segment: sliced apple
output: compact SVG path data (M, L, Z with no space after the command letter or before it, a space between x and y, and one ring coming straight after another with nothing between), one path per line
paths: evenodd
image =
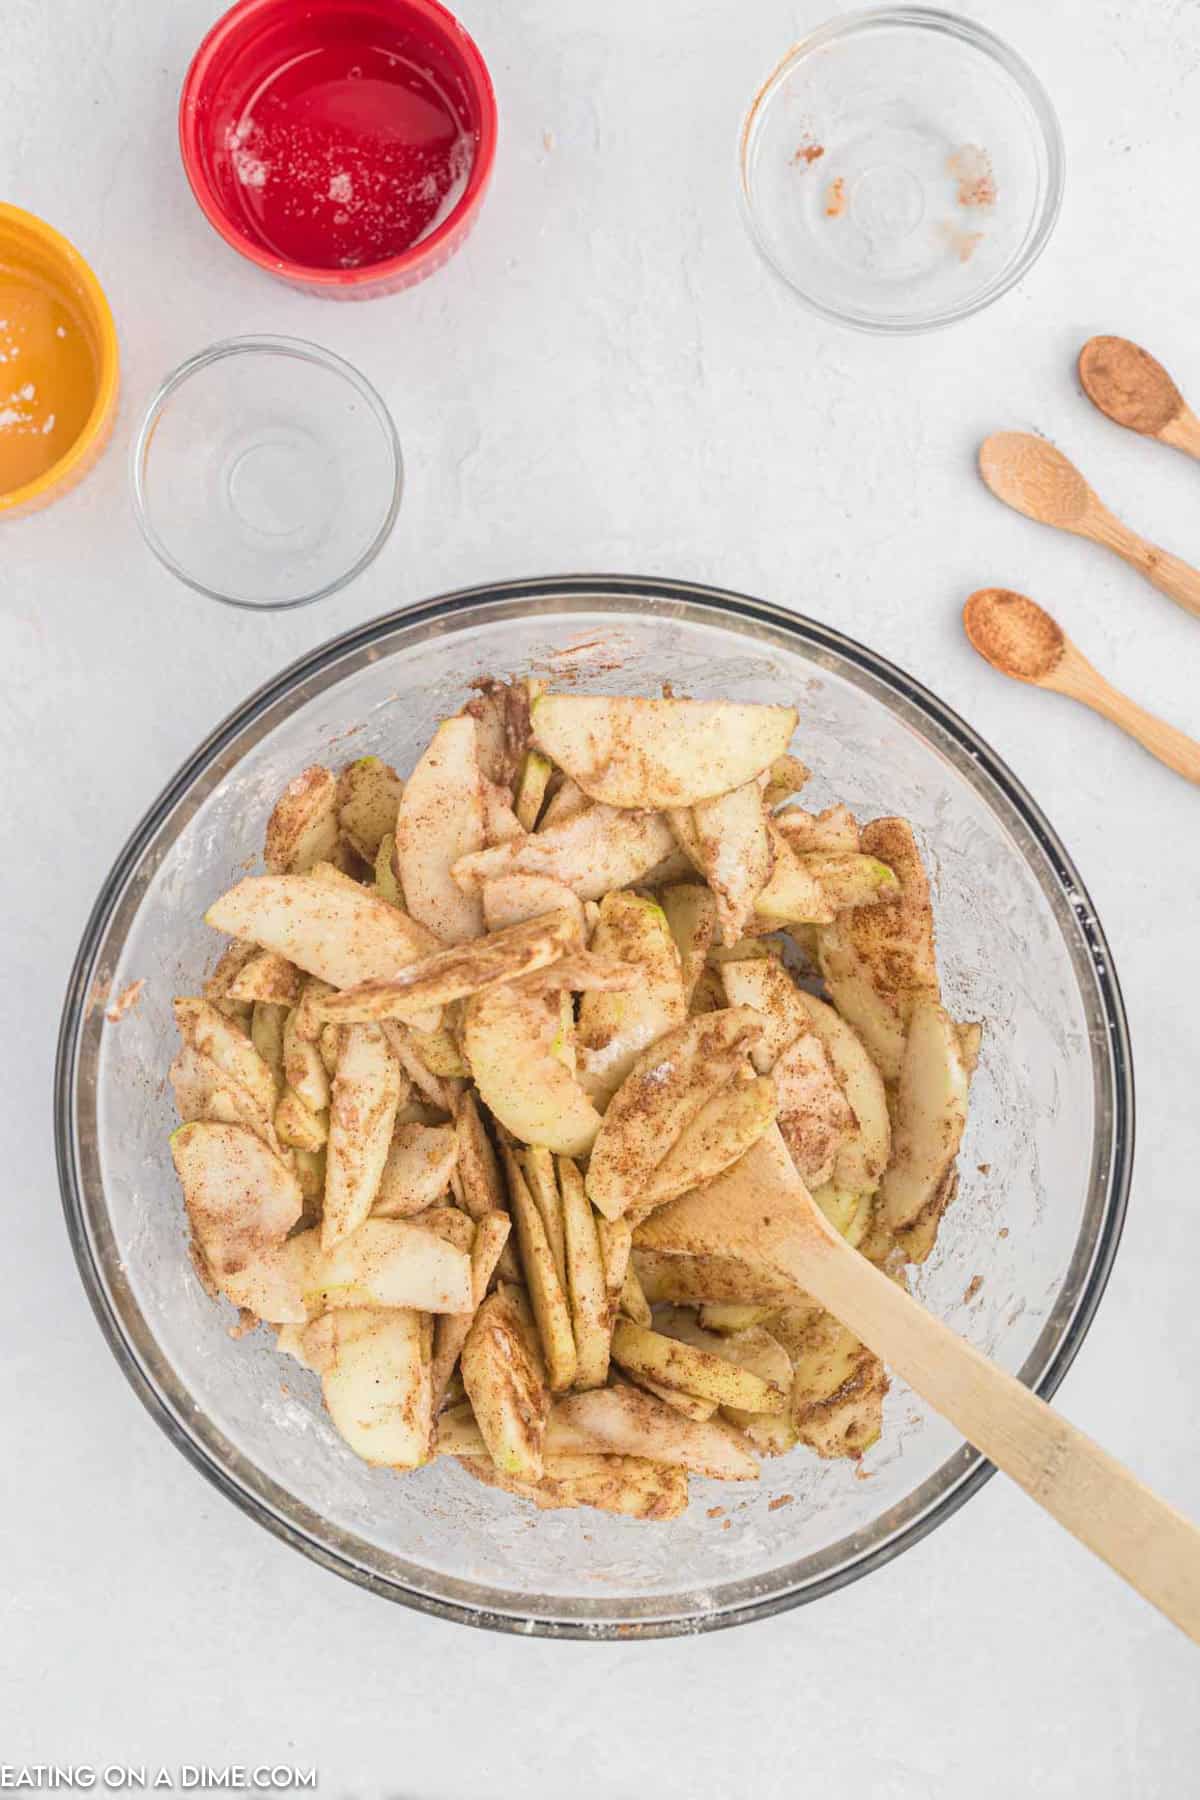
M898 1077L906 1024L915 999L924 994L936 999L939 993L929 884L911 827L901 818L885 818L869 823L861 832L862 849L888 866L898 878L899 891L889 898L843 912L819 933L819 959L834 1006L861 1035L886 1081Z
M892 1159L879 1186L880 1203L892 1231L900 1231L912 1224L943 1186L954 1166L966 1121L969 1080L955 1026L939 1003L923 995L912 1006L895 1104L896 1128Z
M209 924L274 951L331 986L344 989L368 980L390 977L400 969L442 947L422 925L355 883L331 883L310 874L246 877L214 904L205 916ZM436 1017L422 1023L436 1025Z
M689 856L677 845L668 855L639 878L638 884L640 888L654 892L666 886L690 880L694 872L694 865Z
M855 1119L854 1129L836 1152L832 1179L842 1190L861 1195L874 1193L891 1154L891 1127L884 1083L861 1038L831 1005L798 988L795 994L812 1030L821 1041Z
M173 1005L175 1020L183 1041L209 1060L250 1095L256 1107L268 1118L272 1117L277 1097L275 1074L255 1048L251 1040L209 1001L189 996L177 998Z
M508 1244L512 1221L507 1213L497 1211L485 1215L476 1222L470 1253L471 1279L471 1310L460 1314L438 1316L435 1322L434 1341L431 1375L435 1411L441 1406L446 1396L474 1317L486 1297L490 1284Z
M805 786L810 777L810 769L797 758L788 753L775 759L767 773L763 799L768 809L773 809L783 804Z
M656 1323L662 1332L707 1353L720 1356L763 1380L790 1400L793 1377L792 1363L784 1347L766 1330L759 1325L720 1335L708 1332L689 1309L673 1308L664 1310ZM727 1405L721 1408L728 1421L742 1431L760 1454L776 1455L786 1453L799 1439L787 1404L764 1412Z
M636 1377L636 1385L688 1419L698 1422L710 1421L720 1410L715 1401L699 1398L681 1391L674 1391L656 1382L645 1374ZM653 1320L646 1320L647 1329Z
M511 875L534 875L555 879L568 887L581 899L600 899L614 889L624 888L640 880L672 851L674 842L667 822L656 813L626 813L608 806L591 806L561 824L460 858L453 866L454 879L473 895L488 881Z
M549 1483L555 1495L555 1503L574 1507L583 1506L647 1522L666 1522L685 1514L688 1504L688 1480L686 1471L644 1458L551 1455L547 1458L544 1484Z
M283 1034L289 1008L271 1003L256 1003L253 1009L250 1036L251 1042L271 1071L278 1093L286 1086L283 1065Z
M750 781L728 793L693 806L692 817L699 867L715 897L724 945L732 945L740 939L755 911L756 903L771 879L775 856L759 782Z
M730 1005L752 1008L761 1018L761 1033L749 1052L755 1067L760 1073L768 1073L791 1042L812 1028L797 984L787 970L772 954L720 961L719 969L724 992Z
M783 1412L786 1398L783 1388L737 1366L725 1356L704 1350L655 1330L650 1330L619 1317L613 1329L612 1358L632 1375L643 1374L672 1389L754 1413Z
M221 1282L221 1291L232 1304L265 1323L298 1327L307 1322L313 1311L308 1299L313 1263L318 1252L319 1232L309 1229L297 1232L282 1243L252 1256L240 1270L226 1273Z
M626 1272L624 1282L619 1299L618 1312L647 1327L651 1326L653 1321L652 1310L642 1287L638 1272L633 1262L631 1253L631 1260Z
M523 1481L500 1472L484 1458L460 1456L461 1467L478 1481L528 1501L541 1510L574 1509L584 1506L644 1521L669 1521L682 1515L688 1507L687 1472L645 1459L605 1455L601 1456L547 1459L545 1476L538 1482Z
M824 893L818 880L805 868L804 863L771 820L767 825L774 857L770 879L757 895L754 909L756 919L771 930L797 923L820 923L830 921L836 916L836 909Z
M400 910L404 910L404 899L396 867L394 832L388 832L381 841L373 865L376 895Z
M184 1043L170 1067L169 1076L181 1122L206 1121L242 1125L256 1133L274 1153L287 1160L279 1140L272 1113L265 1112L254 1095L214 1061L191 1045Z
M436 1203L446 1192L458 1158L457 1134L453 1126L427 1126L420 1124L395 1125L385 1159L372 1211L373 1217L388 1219L409 1217Z
M331 858L337 850L339 831L336 780L330 771L315 764L290 781L277 802L268 821L264 851L265 866L273 874L303 874L315 864Z
M485 778L500 786L511 786L517 778L530 743L530 684L522 680L507 682L489 679L476 683L477 692L463 709L463 714L475 722L478 764Z
M465 1209L474 1219L494 1210L504 1210L507 1203L506 1191L494 1149L473 1094L469 1091L463 1095L456 1119L458 1154L457 1166Z
M588 1197L607 1218L618 1219L637 1200L654 1170L706 1102L729 1082L761 1030L761 1022L749 1008L731 1008L684 1022L643 1052L609 1104L599 1133L595 1139L588 1171Z
M538 1210L560 1282L566 1293L565 1232L561 1197L553 1157L545 1147L535 1145L527 1148L518 1157L529 1192Z
M326 1111L312 1112L294 1091L288 1087L281 1098L275 1113L275 1129L280 1142L292 1148L297 1148L316 1153L325 1145L328 1135L328 1115Z
M518 1288L503 1283L479 1307L463 1347L460 1362L464 1385L488 1452L497 1468L507 1474L534 1481L542 1477L545 1433L551 1403L546 1374L533 1320L526 1301Z
M733 1333L715 1333L705 1328L691 1308L673 1306L662 1309L655 1322L659 1332L677 1341L742 1367L757 1371L762 1379L785 1395L790 1384L792 1372L791 1362L785 1350L761 1328L749 1327Z
M456 1080L469 1079L470 1072L459 1048L458 1031L461 1020L461 1008L454 1002L444 1010L442 1025L434 1031L426 1031L418 1027L409 1026L408 1036L413 1048L431 1074Z
M212 972L205 980L202 990L203 998L218 1005L228 1000L231 986L247 963L260 953L255 945L234 940L224 947ZM244 1003L237 1002L239 1013Z
M558 995L544 996L510 986L491 989L468 1000L463 1015L463 1046L481 1097L503 1125L525 1144L537 1144L566 1155L584 1154L592 1147L602 1119L563 1058L570 1053L570 1020L564 1018Z
M489 847L524 838L525 831L513 807L510 789L481 778L481 794L483 809L483 847Z
M557 786L553 787L537 826L538 831L544 831L565 823L587 809L592 803L580 787L568 777L562 777Z
M576 1386L582 1389L602 1386L608 1377L612 1314L596 1220L577 1166L571 1159L560 1155L557 1164L563 1215L567 1289L577 1354Z
M331 860L315 863L307 872L312 880L326 886L337 887L352 893L365 891L356 874L350 872L346 866L346 859L340 855ZM352 852L348 860L359 861Z
M604 1271L610 1313L615 1313L623 1290L632 1250L632 1228L627 1220L610 1221L596 1213L595 1221Z
M685 700L544 694L530 710L534 742L596 802L627 808L686 807L730 791L757 776L786 751L798 717L794 708Z
M731 1429L717 1422L705 1423L688 1420L657 1399L624 1381L613 1386L567 1397L555 1403L547 1436L552 1455L606 1451L619 1454L644 1455L704 1477L736 1481L758 1479L758 1466L752 1454Z
M312 1006L301 1003L290 1012L284 1026L282 1042L284 1076L288 1087L309 1110L314 1113L327 1110L330 1099L330 1075L319 1044L320 1024L310 1034L309 1023L312 1019ZM320 990L325 992L325 984L319 984Z
M401 1090L401 1074L378 1025L355 1024L344 1027L338 1069L332 1086L322 1231L322 1247L327 1251L363 1224L374 1205L392 1137Z
M399 878L410 914L447 943L458 944L480 935L483 930L482 906L477 892L467 893L452 877L451 868L462 858L482 850L486 840L482 779L477 756L476 727L474 719L463 716L443 721L410 776L401 798L395 832Z
M397 1017L408 1024L434 1010L548 966L569 950L583 947L579 914L567 909L523 922L437 952L413 963L390 979L369 981L324 999L320 1006L324 1018L340 1023Z
M314 1312L341 1307L411 1307L426 1313L458 1313L471 1309L470 1259L468 1252L418 1221L371 1218L319 1256L313 1269L309 1298Z
M805 871L815 879L826 901L837 911L874 904L898 892L899 883L892 869L878 858L861 853L808 852L796 854Z
M183 1192L193 1236L207 1270L223 1292L256 1261L279 1247L300 1218L304 1202L297 1178L254 1132L243 1125L205 1121L184 1123L171 1135L171 1153Z
M775 1084L778 1126L793 1160L807 1187L819 1185L831 1179L837 1154L854 1131L855 1119L821 1040L815 1033L807 1032L796 1038L781 1054L770 1071Z
M588 951L580 950L567 953L541 970L521 978L520 984L526 991L544 993L556 992L612 994L626 993L640 986L644 979L644 970L638 965Z
M307 1363L320 1371L324 1400L334 1426L355 1454L371 1465L415 1470L430 1458L432 1421L430 1368L422 1353L422 1324L418 1312L398 1309L348 1308L325 1313L307 1328L300 1343Z
M703 859L692 807L675 807L667 810L667 816L679 852L695 872L703 873Z
M462 1084L434 1073L425 1061L420 1048L421 1039L416 1029L398 1020L383 1020L380 1026L386 1041L404 1076L420 1096L442 1115L452 1116L456 1108L458 1092ZM424 1120L432 1124L438 1120Z
M303 1223L307 1226L319 1223L323 1202L326 1167L326 1154L324 1147L315 1153L299 1149L293 1150L292 1155L295 1170L304 1199Z
M627 1214L634 1225L646 1217L653 1209L715 1178L741 1158L777 1116L776 1084L770 1076L732 1083L705 1103L658 1165Z
M687 882L664 886L659 898L679 954L685 999L690 1002L710 949L717 935L718 921L716 901L707 886Z
M791 1357L794 1371L790 1404L792 1421L799 1439L823 1458L858 1457L880 1436L883 1401L888 1385L887 1373L877 1357L830 1314L819 1309L782 1311L772 1322L772 1335L782 1342Z
M905 1025L898 1004L877 988L870 969L839 923L834 927L822 927L818 933L818 963L837 1013L857 1033L882 1080L891 1082L898 1077L904 1049ZM854 915L847 912L841 919L851 919Z
M797 807L789 807L774 814L774 823L779 833L799 856L812 852L855 853L860 850L860 835L857 822L847 807L839 803L815 815Z
M540 1213L529 1192L522 1169L513 1153L506 1146L503 1155L509 1197L522 1266L541 1345L551 1393L566 1391L575 1382L577 1368L577 1355L570 1308L555 1262Z
M717 968L709 962L700 972L689 1002L689 1016L697 1017L723 1009L727 1004Z
M375 756L366 756L348 765L339 778L337 786L338 821L341 832L364 862L373 865L385 838L395 833L398 810L404 786L393 767Z
M481 891L485 923L488 932L496 932L552 913L571 912L577 920L581 945L585 940L583 902L572 890L561 882L545 876L514 874L483 882Z
M228 995L234 1000L293 1005L299 997L303 977L298 969L286 959L270 951L260 951L248 958L229 984Z
M983 1043L983 1024L977 1021L955 1023L955 1030L959 1041L960 1053L968 1076L973 1076L978 1065Z
M749 1329L770 1319L776 1309L768 1304L758 1304L709 1302L702 1305L699 1310L699 1322L705 1329L720 1334L735 1334Z
M686 1010L680 961L663 909L651 900L632 893L613 892L601 902L599 920L591 940L592 953L635 965L642 974L637 986L625 992L587 992L581 1002L577 1038L579 1080L602 1107L625 1078L643 1050L685 1019Z
M863 1243L870 1229L873 1215L873 1196L841 1187L834 1182L812 1186L812 1198L836 1230L855 1248Z
M548 759L539 752L530 750L525 756L515 789L515 811L518 822L525 831L533 832L544 801L553 766Z

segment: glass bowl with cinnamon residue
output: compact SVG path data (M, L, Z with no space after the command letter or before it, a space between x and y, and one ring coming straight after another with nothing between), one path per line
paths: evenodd
M203 908L260 857L263 823L278 792L299 767L376 753L407 769L441 717L458 710L481 675L537 675L574 691L678 694L798 705L796 748L813 771L805 803L817 808L841 797L861 819L895 812L912 820L933 885L943 992L957 1017L987 1020L961 1161L961 1186L928 1261L912 1272L918 1298L987 1354L1048 1397L1065 1373L1096 1311L1120 1236L1132 1156L1132 1079L1123 1006L1104 935L1075 867L1035 802L995 754L937 698L870 650L811 619L738 595L663 580L577 576L518 582L455 593L361 626L289 667L219 726L171 780L112 864L83 937L64 1008L56 1086L56 1136L67 1224L83 1281L110 1348L138 1396L189 1461L251 1518L324 1566L386 1598L464 1623L527 1634L603 1638L694 1633L770 1615L867 1575L940 1524L988 1478L988 1464L898 1380L891 1382L879 1441L857 1463L796 1456L764 1460L760 1479L735 1491L696 1478L686 1514L656 1525L585 1511L537 1515L473 1481L448 1457L408 1477L365 1466L336 1435L313 1382L285 1373L265 1331L237 1342L191 1272L168 1140L175 1109L161 1074L176 1049L171 1003L215 954ZM111 1023L100 997L142 981L136 1004Z
M1044 249L1058 216L1064 181L1064 148L1053 107L1037 76L1011 48L975 22L931 8L898 6L845 15L812 32L785 55L754 96L740 139L740 190L750 235L769 265L813 310L845 323L880 333L912 333L942 326L980 311L1022 279Z

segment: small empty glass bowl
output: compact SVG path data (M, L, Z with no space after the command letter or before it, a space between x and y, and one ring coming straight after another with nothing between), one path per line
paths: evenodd
M132 480L136 517L151 548L179 579L212 598L244 608L281 609L324 598L344 586L374 559L392 528L401 500L403 473L399 440L385 404L366 379L340 357L304 341L280 337L248 337L220 342L189 359L169 376L148 409L133 450Z
M909 333L942 326L980 310L1013 286L1032 265L1050 237L1061 202L1065 156L1051 100L1028 65L994 35L971 21L924 7L891 7L845 16L818 29L790 51L757 93L743 128L740 160L741 190L750 232L769 265L817 312L846 323L882 333Z

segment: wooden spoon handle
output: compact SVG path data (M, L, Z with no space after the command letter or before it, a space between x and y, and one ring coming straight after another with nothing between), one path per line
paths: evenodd
M1078 700L1123 730L1166 766L1200 786L1200 742L1143 709L1113 686L1081 657L1075 655L1063 669L1044 681L1044 685Z
M1200 421L1192 411L1186 406L1156 434L1162 442L1178 449L1200 461Z
M823 1232L814 1219L812 1231L773 1250L772 1259L811 1296L825 1306L1053 1517L1187 1634L1200 1643L1200 1532L1078 1429L1070 1425L1015 1378L1000 1370L855 1252L827 1226Z
M1200 616L1200 572L1180 558L1152 544L1109 514L1097 520L1097 529L1089 534L1114 551L1149 580L1154 587L1195 616Z

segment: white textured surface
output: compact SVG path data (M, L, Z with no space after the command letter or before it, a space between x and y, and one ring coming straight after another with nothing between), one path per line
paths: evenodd
M975 480L971 454L989 428L1037 426L1075 454L1107 500L1175 551L1200 558L1200 470L1098 419L1075 390L1073 352L1097 329L1141 337L1200 399L1193 298L1200 267L1179 185L1193 154L1200 67L1200 18L1186 5L996 2L972 8L1032 58L1060 109L1069 154L1066 210L1042 265L998 308L944 336L887 344L814 323L754 260L737 217L731 150L743 104L782 48L826 7L463 0L498 83L503 141L491 202L463 255L421 290L362 308L321 305L272 286L223 248L190 203L174 152L174 102L188 54L217 9L207 0L9 0L0 29L0 189L70 234L102 273L122 331L126 401L115 450L76 496L0 536L0 755L10 783L5 867L8 1060L2 1150L9 1181L2 1370L5 1420L0 1760L315 1761L325 1794L455 1800L484 1786L497 1796L855 1793L881 1800L1186 1793L1200 1748L1193 1651L999 1479L942 1530L889 1568L816 1607L711 1640L607 1647L512 1642L422 1620L348 1588L275 1543L204 1486L142 1412L104 1349L75 1279L59 1214L47 1122L56 1009L86 909L120 842L171 771L223 713L284 662L358 620L441 589L504 574L581 569L667 572L755 592L845 627L926 680L973 721L1029 783L1080 864L1110 936L1132 1018L1142 1138L1125 1241L1099 1319L1059 1398L1065 1410L1182 1507L1200 1515L1192 1396L1200 1352L1197 1304L1196 903L1200 874L1197 795L1089 715L1001 682L970 656L956 610L972 586L1007 582L1047 600L1090 655L1145 703L1196 731L1197 626L1103 554L1006 514ZM410 466L398 533L375 568L335 603L273 621L224 613L173 584L139 544L122 466L133 420L164 370L214 337L263 329L313 336L361 365L393 406Z

